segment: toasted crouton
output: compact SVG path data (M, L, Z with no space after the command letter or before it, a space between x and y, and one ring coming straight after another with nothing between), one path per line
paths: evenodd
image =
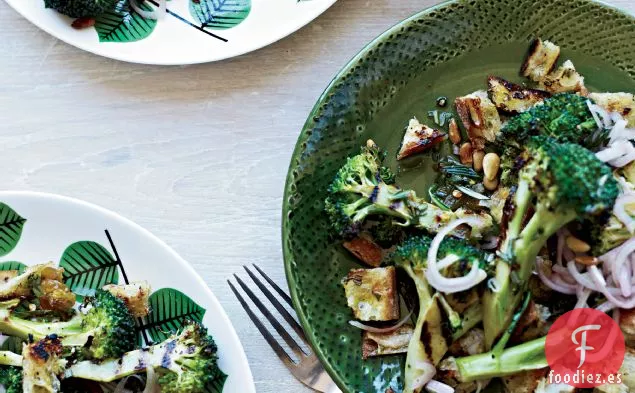
M567 60L564 64L541 80L538 87L554 94L567 92L571 93L579 93L584 96L585 96L589 93L584 84L584 77L579 74L570 60Z
M437 367L437 373L434 378L454 388L454 393L472 393L478 391L480 391L489 384L490 380L483 380L468 382L461 382L459 379L458 368L454 357L447 357L441 361Z
M621 384L606 384L595 388L594 393L612 393L635 392L635 349L626 346L625 358L619 371L621 375Z
M503 385L506 393L534 393L538 387L541 379L545 376L548 370L546 367L542 369L526 371L507 376L502 378Z
M456 98L455 103L457 111L466 130L472 144L473 150L483 150L486 141L493 142L502 126L500 117L495 105L489 98L486 91L478 91L466 96Z
M150 311L149 302L149 298L151 290L150 284L146 281L142 281L129 284L116 285L112 284L104 286L103 289L109 292L115 296L123 300L126 305L134 317L143 317L148 315Z
M560 54L560 47L549 41L543 41L539 38L533 41L529 49L526 59L521 68L521 74L536 82L540 81L548 75L553 69Z
M488 76L488 91L491 99L498 109L510 113L521 113L526 111L538 103L543 101L551 95L547 92L542 90L528 89L498 77L494 76Z
M353 311L355 318L362 321L387 321L394 320L399 318L399 310L397 289L396 274L395 267L391 267L368 269L352 269L344 279L343 284L348 305Z
M510 342L517 343L529 341L547 334L549 327L548 320L551 315L548 308L530 301L525 311L519 320L510 340Z
M622 331L627 345L631 346L635 346L635 309L628 310L620 310L620 320L619 325Z
M397 157L398 160L423 152L436 145L446 139L447 135L440 131L429 127L421 123L416 118L410 119L410 121L401 144Z
M635 96L630 93L618 92L620 93L592 93L588 95L595 103L610 112L618 112L628 123L627 127L635 127Z
M562 383L559 384L555 383L549 383L546 377L540 380L537 386L533 393L575 393L579 390L570 385Z
M359 236L349 241L343 243L344 248L345 248L362 262L372 267L379 267L383 258L382 248L371 240L363 236Z
M466 356L473 355L485 352L485 340L484 331L479 328L473 328L460 338L452 343L448 350L449 353L454 356Z
M370 357L393 354L403 353L407 352L408 346L414 330L411 325L404 325L399 328L389 333L375 333L367 331L364 331L362 341L362 356L364 360Z

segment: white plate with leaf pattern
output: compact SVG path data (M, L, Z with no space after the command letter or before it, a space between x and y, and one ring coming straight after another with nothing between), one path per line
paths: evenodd
M81 49L110 58L137 63L164 65L178 65L209 62L237 56L260 48L282 39L310 22L331 6L337 0L170 0L168 4L168 14L158 21L143 18L129 8L128 0L119 0L111 10L96 18L94 26L79 30L71 27L73 20L45 7L44 0L6 0L8 4L34 24L55 37ZM154 7L155 0L144 0L143 7Z
M187 319L203 322L219 348L219 366L228 378L220 378L209 389L209 393L255 393L252 376L241 344L226 314L213 294L189 264L164 243L144 229L112 212L94 205L74 199L50 194L27 192L0 192L0 270L22 269L26 265L52 261L65 268L64 281L76 293L87 293L108 283L118 283L146 280L153 286L150 298L151 314L136 324L140 339L157 342L165 339L170 331L177 330Z

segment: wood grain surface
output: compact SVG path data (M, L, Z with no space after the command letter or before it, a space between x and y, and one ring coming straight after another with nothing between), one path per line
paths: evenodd
M1 189L45 191L80 198L116 211L152 231L193 264L226 309L244 345L259 393L309 392L280 363L229 291L226 281L234 272L244 276L241 265L257 263L281 285L286 286L281 256L280 225L283 186L291 153L299 132L313 104L336 72L370 40L392 25L437 1L429 0L341 0L318 19L290 37L254 53L219 63L182 67L155 67L121 63L80 51L44 33L0 1L0 76L0 152L3 170L0 179ZM606 0L634 12L635 4L632 0Z

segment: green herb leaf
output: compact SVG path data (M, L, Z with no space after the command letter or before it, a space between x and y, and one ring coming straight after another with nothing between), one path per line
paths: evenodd
M14 249L20 239L24 224L27 220L22 217L10 207L4 203L0 203L0 256L4 256Z
M67 286L74 292L81 296L88 296L94 294L95 290L101 288L107 284L117 284L119 278L118 263L106 248L95 242L91 241L79 241L68 246L64 252L60 261L60 267L64 268L63 278Z
M157 20L147 19L143 18L133 10L131 8L127 0L120 0L115 5L113 9L107 11L96 18L95 27L101 42L117 42L121 43L141 40L149 36L156 26ZM140 3L140 7L145 10L152 10L151 6L145 3Z
M194 321L202 323L206 310L196 303L186 295L176 289L168 288L163 288L153 293L149 299L151 313L146 319L143 327L147 330L151 338L156 342L164 341L174 332L179 330L189 321Z
M217 371L217 375L215 379L207 386L205 388L205 392L208 393L222 393L225 382L227 378L227 374L223 373L220 369L218 370Z
M246 19L250 12L251 8L251 0L190 0L190 5L189 7L191 15L200 23L202 28L216 29L220 30L234 27Z

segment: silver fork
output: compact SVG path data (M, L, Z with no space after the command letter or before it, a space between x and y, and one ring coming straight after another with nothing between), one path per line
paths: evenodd
M234 273L235 279L240 287L256 306L286 343L292 350L299 361L294 361L273 336L254 313L243 297L230 280L227 281L231 289L252 321L276 354L290 371L294 377L307 386L319 392L328 393L342 393L334 382L326 372L314 352L304 350L273 315L246 284ZM297 334L307 347L310 348L308 341L301 327L295 319L263 283L247 266L243 266L249 276L273 306ZM288 304L293 307L291 298L262 271L255 263L253 267L280 296Z

